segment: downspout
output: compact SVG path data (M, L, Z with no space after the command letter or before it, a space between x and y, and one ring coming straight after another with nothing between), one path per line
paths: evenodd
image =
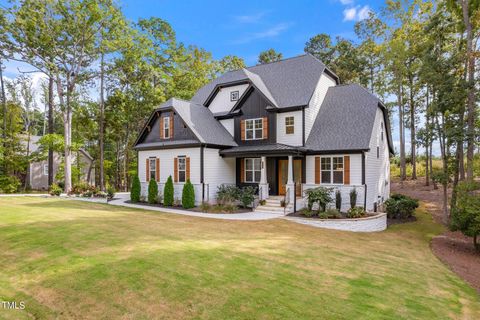
M204 147L203 143L200 147L200 182L202 186L202 201L203 203L205 198L205 194L204 175Z
M364 187L364 208L366 211L367 199L367 184L364 182L366 181L365 174L365 152L362 152L362 184Z
M302 110L302 146L305 147L305 107L303 107Z

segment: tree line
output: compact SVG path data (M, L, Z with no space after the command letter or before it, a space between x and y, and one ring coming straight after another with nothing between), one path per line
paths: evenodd
M80 147L85 147L96 160L96 183L104 190L107 183L119 190L127 190L136 169L136 157L132 147L137 134L145 119L156 106L173 96L188 100L202 86L224 72L245 67L243 59L232 54L216 61L206 49L179 42L171 25L161 18L140 19L134 22L128 20L115 2L110 0L14 0L0 10L0 62L21 61L32 67L12 82L1 78L2 128L2 142L0 149L1 184L7 184L16 176L20 182L26 173L27 163L36 157L53 157L53 151L63 154L63 188L68 191L75 181L72 171L72 153ZM418 150L422 150L426 169L426 184L432 180L443 186L445 220L449 216L448 189L463 180L473 181L477 172L479 137L478 96L478 41L480 37L480 0L409 1L403 0L388 0L380 11L355 24L356 41L321 33L307 40L304 50L322 61L340 77L342 83L359 83L383 100L396 117L390 120L398 125L398 155L402 181L407 179L406 162L412 165L411 179L417 179ZM41 96L46 112L40 112L32 95L28 71L36 71L44 75ZM30 154L20 140L31 135L42 135L43 154ZM258 63L268 63L284 58L280 52L270 49L260 53ZM431 159L438 148L443 163L441 170L434 170ZM455 206L455 192L450 205ZM407 129L411 137L406 141Z

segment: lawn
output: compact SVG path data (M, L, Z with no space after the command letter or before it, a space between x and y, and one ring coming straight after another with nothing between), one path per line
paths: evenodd
M169 319L376 319L480 319L480 296L439 261L429 249L430 238L443 230L420 208L417 213L419 222L395 226L382 233L360 234L312 228L283 220L251 222L203 219L66 200L21 197L0 199L0 301L25 301L26 310L0 310L0 318L13 319L39 318L144 319L156 318Z

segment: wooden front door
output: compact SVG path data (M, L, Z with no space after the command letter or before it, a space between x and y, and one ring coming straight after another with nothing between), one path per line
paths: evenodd
M278 195L285 195L286 191L286 185L288 178L288 160L279 160L278 165ZM297 184L296 193L297 196L301 196L302 169L302 164L301 159L293 160L293 174L294 180Z

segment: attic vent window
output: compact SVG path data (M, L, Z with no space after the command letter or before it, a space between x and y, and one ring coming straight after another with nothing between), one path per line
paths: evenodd
M230 94L230 100L233 101L237 101L239 98L239 91L232 91Z

